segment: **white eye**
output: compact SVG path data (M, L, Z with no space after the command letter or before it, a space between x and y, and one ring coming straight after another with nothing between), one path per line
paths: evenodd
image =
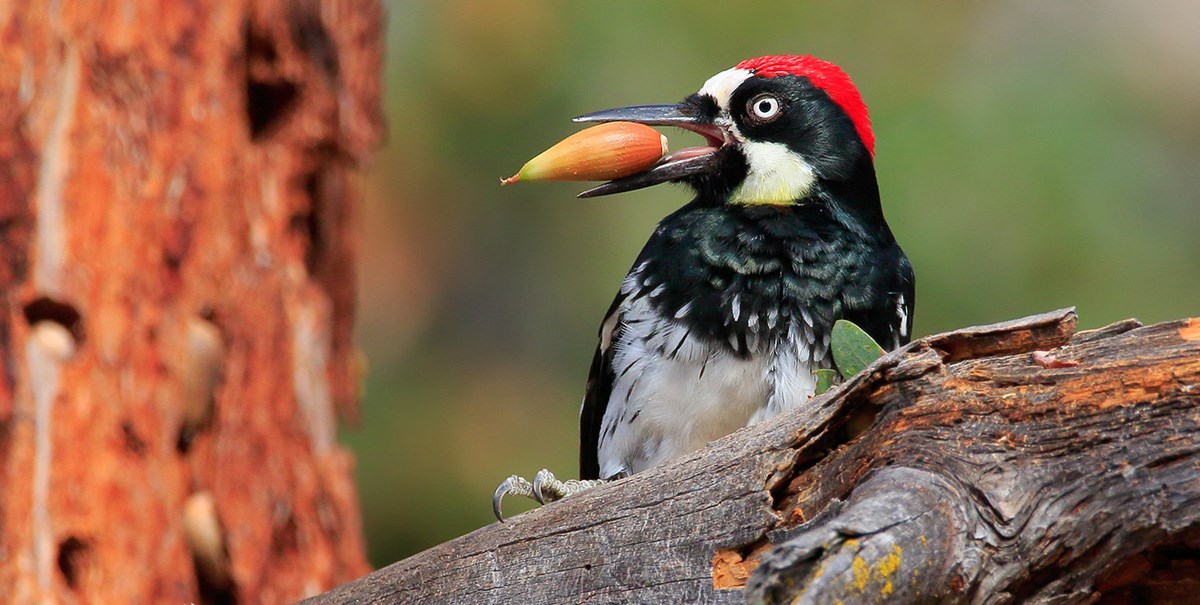
M775 119L779 114L781 109L781 105L778 99L771 95L767 94L763 94L756 97L750 101L749 106L750 112L756 121L765 122Z

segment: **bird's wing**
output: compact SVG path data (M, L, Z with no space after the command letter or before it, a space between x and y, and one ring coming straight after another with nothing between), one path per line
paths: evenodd
M897 327L899 334L896 348L908 344L912 336L912 328L915 303L915 275L908 259L901 253L896 305Z
M892 253L897 255L894 262L877 262L874 270L860 281L860 285L870 285L870 288L853 290L861 296L848 304L844 319L854 322L887 350L893 350L910 342L915 298L915 280L911 265L897 247Z
M908 291L900 295L897 300L897 314L899 318L900 337L897 341L897 347L905 345L910 342L912 335L913 311L915 304L915 289L910 286Z
M621 320L622 306L626 299L626 295L623 290L614 300L601 326L600 333L600 340L593 358L580 414L580 479L598 479L600 473L598 455L600 431L609 400L615 376L613 371L614 339Z

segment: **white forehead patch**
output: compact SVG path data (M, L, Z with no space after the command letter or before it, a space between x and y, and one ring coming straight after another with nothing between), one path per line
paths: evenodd
M731 68L715 75L708 79L698 92L703 95L708 95L714 98L721 109L728 110L732 94L745 80L754 74L750 71L745 69Z

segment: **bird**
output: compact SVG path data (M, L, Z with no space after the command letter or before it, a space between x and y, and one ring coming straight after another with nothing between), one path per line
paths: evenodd
M510 493L549 502L646 469L695 450L738 429L803 406L816 394L815 370L834 367L829 343L835 320L852 320L888 351L909 342L915 301L915 272L884 218L875 168L875 139L867 107L850 77L836 64L808 55L770 55L746 60L709 78L699 89L676 104L621 107L575 117L581 123L627 122L683 128L703 136L706 144L669 153L649 169L587 189L579 197L608 195L666 183L684 184L694 190L694 198L658 224L628 273L601 324L580 414L579 480L560 481L545 468L531 481L515 474L500 485L493 498L494 514L503 522L499 501Z

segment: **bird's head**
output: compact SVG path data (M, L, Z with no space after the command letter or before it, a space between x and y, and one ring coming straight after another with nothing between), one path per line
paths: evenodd
M676 150L645 172L608 182L580 195L586 197L622 192L665 182L687 182L702 195L737 204L789 204L804 200L818 183L846 181L867 170L873 183L874 138L865 104L849 77L837 65L809 56L784 55L753 58L710 77L698 91L677 104L634 106L601 111L574 118L578 122L626 121L679 127L704 135L707 145Z

